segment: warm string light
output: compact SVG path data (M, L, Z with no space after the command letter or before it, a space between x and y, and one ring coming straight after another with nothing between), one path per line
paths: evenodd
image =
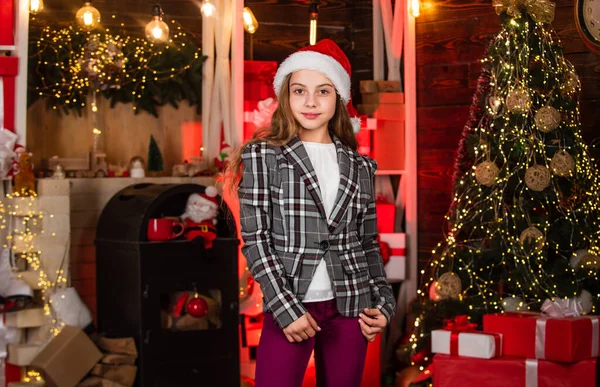
M309 6L310 23L309 28L309 45L315 45L317 41L317 34L318 12L319 14L318 4L315 0Z
M424 304L429 301L429 289L441 273L454 272L463 279L463 289L458 298L469 298L467 309L478 314L503 311L508 299L514 300L519 310L530 310L537 307L546 299L554 297L565 298L578 296L583 284L598 281L600 222L598 215L600 208L600 178L582 138L577 96L581 92L574 68L554 46L561 44L549 25L533 22L528 18L512 19L492 42L488 56L481 61L489 70L489 88L484 95L494 96L483 109L481 120L472 127L470 150L474 156L471 169L455 181L455 188L451 208L445 218L449 225L448 233L432 252L429 270L421 270L423 287L416 292ZM543 194L530 189L524 181L524 172L533 165L540 165L551 171L552 154L562 148L576 159L574 171L564 178L553 176ZM561 99L561 125L554 133L543 133L535 127L534 115L539 107L548 106L557 98ZM478 164L490 159L501 169L491 188L480 185L476 178L475 170ZM508 113L506 105L508 94L520 87L525 89L533 106L522 105L523 113ZM424 312L415 320L413 333L409 339L409 348L415 352L429 333L424 331L422 321L427 317ZM569 263L575 250L585 244L593 260L574 267ZM573 231L561 245L550 236L557 223ZM521 238L522 227L535 226L543 236L524 244ZM503 283L512 293L499 289L492 276L503 272ZM557 269L548 264L548 253L562 261ZM534 84L532 80L536 67L541 69L540 84ZM564 191L564 179L574 188ZM562 275L569 279L557 279ZM529 46L530 41L538 46ZM531 40L532 35L540 38Z
M30 0L29 12L33 15L36 15L43 11L44 7L44 3L43 0Z
M39 97L51 99L53 109L75 109L80 111L85 108L87 95L125 87L132 89L132 110L137 110L140 98L150 92L157 93L157 82L168 81L181 76L195 65L197 60L203 60L200 50L189 44L191 38L178 26L168 41L168 45L158 46L143 39L109 33L97 33L77 31L71 27L56 30L46 25L38 38L36 54L29 60L35 60L47 56L45 53L64 53L67 59L62 62L49 63L41 60L39 64L48 67L55 67L62 75L52 83L39 73L41 78L34 90ZM179 56L189 61L175 67L166 67L165 63ZM151 92L146 88L149 82L153 84ZM97 109L97 105L93 102L92 109Z
M0 224L2 229L8 227L6 216L10 216L13 220L18 220L12 226L7 237L7 243L2 247L11 249L14 256L18 259L25 260L28 270L31 270L37 274L37 285L40 289L45 315L51 316L52 312L48 295L56 289L65 287L67 283L67 277L61 266L56 272L55 281L50 278L44 268L41 260L42 252L36 245L37 238L46 234L42 224L44 217L53 218L53 214L44 214L39 209L39 199L35 193L27 194L16 192L12 194L7 194L4 201L0 202ZM54 318L53 325L49 330L54 336L60 332L60 326ZM56 233L50 233L49 237L55 237Z

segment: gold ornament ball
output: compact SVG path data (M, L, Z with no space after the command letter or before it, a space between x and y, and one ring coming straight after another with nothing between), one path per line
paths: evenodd
M546 106L541 108L536 112L535 117L535 123L538 130L544 133L549 133L557 129L560 124L561 120L561 114L554 108L550 106Z
M560 150L555 153L550 163L550 167L554 175L564 177L572 176L575 168L575 163L572 156L568 152L564 150Z
M597 256L593 254L587 254L581 259L580 264L580 268L586 270L596 270L600 269L600 258Z
M545 241L544 234L540 230L533 226L531 226L523 231L520 236L520 241L523 246L527 243L537 242L536 249L540 249L544 247Z
M561 89L561 94L565 95L569 95L575 93L577 90L579 86L579 79L576 73L569 73L566 77Z
M514 90L509 93L506 99L506 106L509 111L515 113L523 113L529 110L531 103L531 98L529 94L525 88L520 87Z
M441 299L458 299L462 290L462 286L460 278L453 272L448 272L441 275L437 280L436 289L437 293Z
M489 187L493 186L495 183L499 173L499 169L494 162L490 161L485 161L477 165L475 172L475 176L477 181L482 185Z
M497 96L493 95L488 98L488 101L490 108L494 114L498 114L499 111L502 104L502 99Z
M550 171L546 167L539 165L533 165L526 170L525 177L525 183L531 190L536 191L542 191L549 186L551 178Z

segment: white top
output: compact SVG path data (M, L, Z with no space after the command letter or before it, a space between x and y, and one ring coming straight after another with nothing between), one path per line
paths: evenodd
M339 167L337 159L337 151L334 143L325 144L310 142L303 142L312 165L316 173L323 203L328 218L335 203L339 187L340 179ZM314 302L330 300L334 298L331 282L330 278L328 274L325 260L321 259L306 293L303 302Z

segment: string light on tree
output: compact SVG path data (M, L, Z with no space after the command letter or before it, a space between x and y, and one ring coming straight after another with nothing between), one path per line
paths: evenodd
M147 39L152 43L157 44L161 44L166 42L169 38L169 28L167 24L162 20L163 13L160 5L154 5L152 9L152 20L146 25L145 30L145 34Z
M96 28L100 23L101 17L100 12L96 8L91 5L91 1L85 1L84 5L77 11L76 16L76 21L79 26L86 30L92 30Z
M414 355L428 349L431 330L442 328L444 319L464 314L479 325L483 314L514 310L539 311L543 302L554 297L586 299L586 311L597 313L600 302L600 226L600 176L581 134L579 99L581 86L573 65L564 57L558 36L549 24L554 16L554 4L548 1L493 0L503 28L492 40L485 57L454 165L452 203L446 216L447 228L444 238L433 251L430 262L422 271L422 286L418 292L420 304L406 353ZM461 298L441 297L439 279L443 273L453 273L461 282Z

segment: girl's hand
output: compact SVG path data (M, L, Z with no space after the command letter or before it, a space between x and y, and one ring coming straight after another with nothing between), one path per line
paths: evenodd
M381 333L388 323L386 318L379 309L373 308L369 309L365 308L363 313L359 313L359 324L361 328L362 333L369 342L373 342L377 334Z
M283 329L284 334L290 343L303 341L315 336L316 332L321 330L317 323L311 315L307 312L301 317Z

